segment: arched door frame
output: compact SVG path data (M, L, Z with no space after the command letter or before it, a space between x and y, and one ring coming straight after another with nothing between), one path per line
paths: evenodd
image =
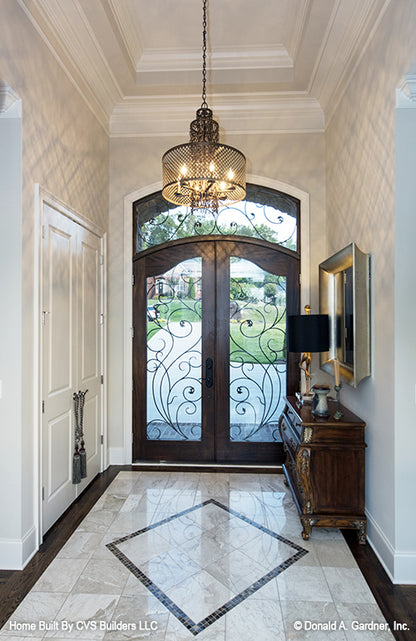
M123 261L124 269L124 363L123 386L123 432L124 436L123 451L119 456L111 456L110 464L131 464L132 460L132 246L133 242L132 227L132 207L134 202L162 189L162 183L159 181L130 193L124 197L124 257ZM284 182L255 175L247 175L247 182L279 191L297 198L301 204L300 228L301 240L301 308L309 303L310 289L310 251L309 247L310 229L309 194L295 187Z

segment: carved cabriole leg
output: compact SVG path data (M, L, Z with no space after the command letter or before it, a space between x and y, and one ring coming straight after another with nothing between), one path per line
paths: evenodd
M353 522L354 527L358 530L358 540L360 544L365 544L366 542L366 527L367 525L365 520L360 521L362 520Z
M301 517L301 522L303 527L302 534L303 541L304 540L308 541L312 530L312 527L315 522L315 520L310 518L305 517Z
M310 449L306 448L303 448L298 451L296 463L298 475L304 499L302 512L311 514L313 511L312 491L310 475Z

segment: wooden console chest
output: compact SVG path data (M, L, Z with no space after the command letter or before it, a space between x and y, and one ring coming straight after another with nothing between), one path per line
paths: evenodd
M303 527L302 536L304 540L308 540L313 527L357 528L360 543L366 543L366 519L364 510L365 484L365 442L364 433L365 423L342 405L343 416L339 421L333 418L337 402L328 400L330 415L327 419L313 416L311 404L300 404L295 397L287 396L285 408L280 418L279 427L286 457L283 469L297 507Z

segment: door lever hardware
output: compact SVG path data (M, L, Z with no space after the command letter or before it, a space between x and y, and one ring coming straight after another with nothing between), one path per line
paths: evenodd
M206 361L206 375L205 379L206 387L210 389L213 385L213 359L211 358L207 358Z

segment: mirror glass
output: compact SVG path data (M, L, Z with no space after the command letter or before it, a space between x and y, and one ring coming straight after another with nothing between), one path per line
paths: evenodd
M333 375L333 359L339 358L341 380L355 387L364 378L370 375L370 334L369 311L369 255L360 251L354 242L347 246L319 265L319 281L320 313L328 314L330 321L330 346L329 351L321 354L321 368Z

